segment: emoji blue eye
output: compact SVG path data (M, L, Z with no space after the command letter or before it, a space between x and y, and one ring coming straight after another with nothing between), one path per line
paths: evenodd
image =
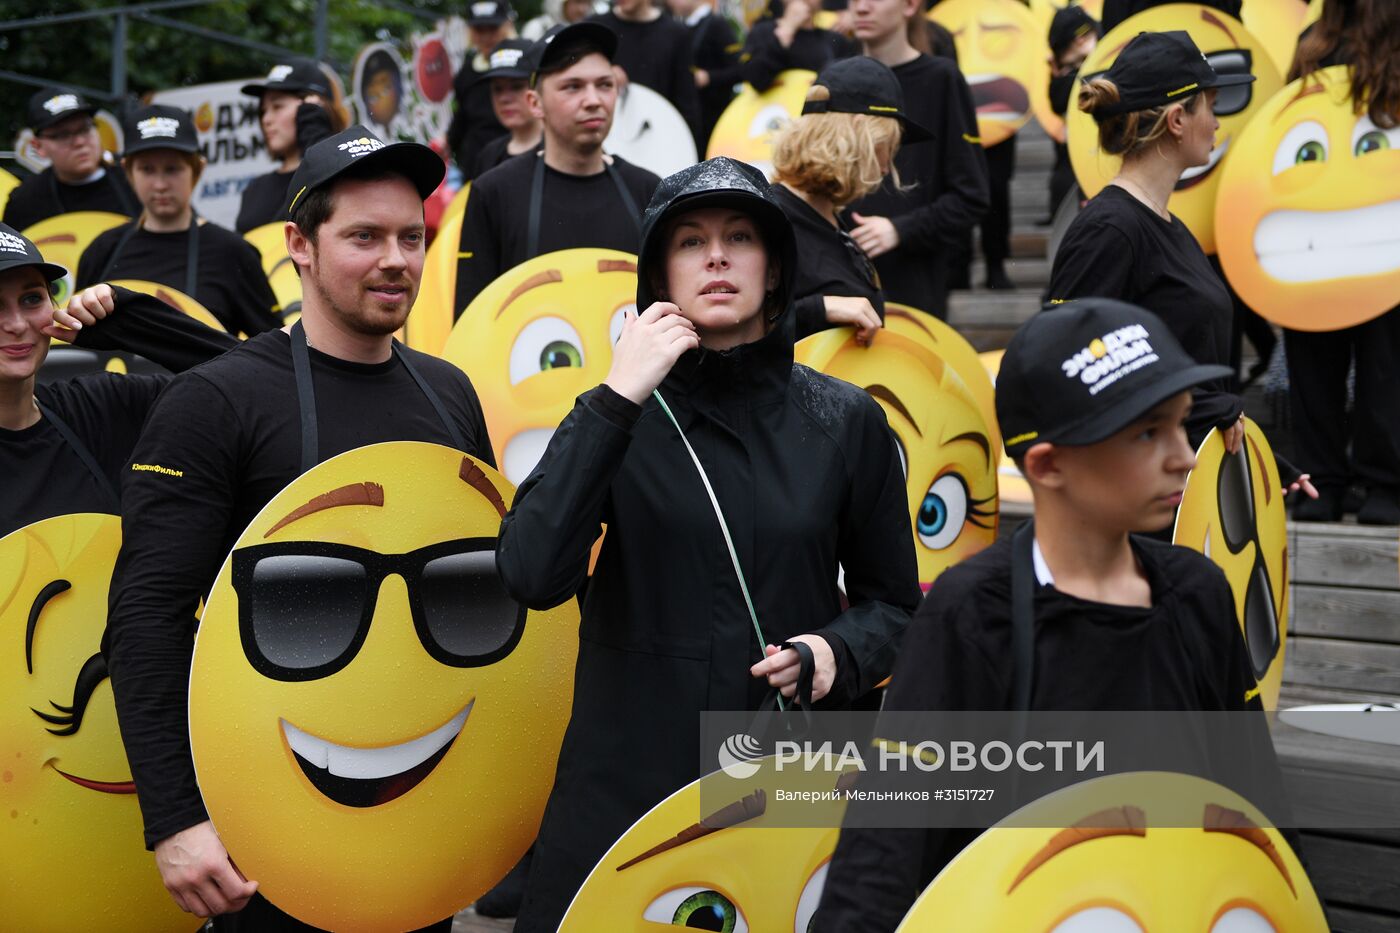
M958 537L967 518L968 508L968 494L966 485L957 473L949 473L935 480L926 492L915 518L916 531L922 544L932 550L941 550L951 545Z

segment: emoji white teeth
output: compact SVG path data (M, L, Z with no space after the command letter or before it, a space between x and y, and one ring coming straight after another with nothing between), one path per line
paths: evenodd
M279 721L289 746L297 755L309 763L338 777L366 780L384 779L402 774L420 765L458 736L467 720L472 704L468 706L442 726L425 735L401 744L374 748L356 748L339 745L306 732L284 719Z

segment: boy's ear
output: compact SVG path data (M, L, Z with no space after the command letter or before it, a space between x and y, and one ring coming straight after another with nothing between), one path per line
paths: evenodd
M1054 489L1062 488L1066 482L1065 474L1061 470L1057 449L1053 443L1043 442L1028 448L1022 458L1022 471L1028 480L1035 484Z

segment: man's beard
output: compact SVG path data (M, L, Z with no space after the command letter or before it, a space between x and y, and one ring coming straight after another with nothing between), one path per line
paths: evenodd
M309 280L311 286L321 298L323 304L348 330L361 335L379 337L393 334L403 326L414 302L408 302L401 312L388 312L376 313L366 310L358 304L346 307L339 303L322 284L318 270L313 266L303 278L304 285ZM392 283L407 288L412 286L406 275L401 281ZM416 292L412 295L416 301Z

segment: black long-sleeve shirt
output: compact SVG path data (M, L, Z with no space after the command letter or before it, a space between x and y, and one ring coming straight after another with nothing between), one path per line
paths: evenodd
M754 24L747 37L741 59L741 76L760 93L769 88L780 72L791 69L802 69L818 72L831 61L857 54L859 49L852 41L837 33L825 29L811 28L797 30L790 45L784 48L775 34L776 20L766 19Z
M614 62L626 72L629 81L639 83L656 91L673 104L689 126L698 146L700 142L700 101L692 70L693 56L689 32L683 24L664 14L648 23L625 20L610 11L589 18L608 27L618 35L618 46Z
M794 310L796 314L796 334L797 340L828 328L824 299L828 296L867 298L883 321L885 311L883 295L872 265L852 239L843 238L843 230L833 226L813 208L783 185L777 183L772 189L776 201L792 223L800 262L794 284Z
M708 140L719 117L734 97L735 87L743 80L740 63L740 54L743 48L729 20L713 12L707 12L699 20L687 25L691 36L694 68L706 71L709 77L707 86L699 90L701 132L697 140L697 148L703 153L708 144Z
M941 317L945 315L948 289L945 252L981 220L991 202L986 160L978 135L976 116L969 88L954 61L922 54L892 69L901 84L909 117L932 133L932 140L901 145L894 162L906 190L897 190L889 177L877 191L850 206L849 212L890 218L901 240L897 248L875 259L886 298Z
M1105 34L1125 20L1142 11L1174 1L1172 0L1104 0L1102 12L1102 27ZM1223 11L1238 20L1241 15L1242 0L1199 0L1202 6L1210 7Z
M20 232L47 218L65 213L84 211L99 211L134 216L140 212L140 204L121 169L107 166L101 178L84 184L71 185L58 181L51 167L26 179L10 193L4 207L3 222Z
M114 573L107 634L104 641L122 733L141 805L148 846L207 818L195 780L187 724L188 681L198 600L206 593L239 533L267 502L301 472L301 428L288 334L278 330L252 338L228 354L175 378L152 410L126 473L122 492L123 544ZM451 445L452 441L427 399L396 356L379 365L347 362L310 349L322 458L388 440L414 440ZM438 394L472 455L495 464L479 401L466 375L448 362L404 348L420 373Z

